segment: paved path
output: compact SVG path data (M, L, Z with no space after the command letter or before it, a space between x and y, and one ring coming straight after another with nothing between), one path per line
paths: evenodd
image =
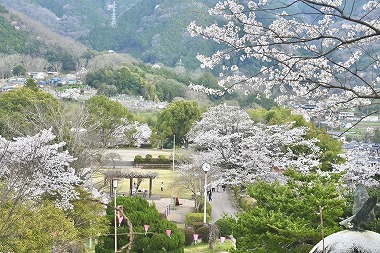
M160 213L164 213L168 214L167 219L179 223L185 223L185 218L187 213L193 212L194 208L194 201L187 199L179 199L180 206L176 206L172 209L169 208L171 202L171 198L160 198L162 199L149 200L150 203L154 203L157 209ZM230 216L235 217L235 214L239 212L238 208L234 204L233 200L229 193L226 191L224 192L213 192L212 201L208 202L212 205L212 223L223 217L224 213Z
M194 211L194 202L193 200L185 199L181 199L180 197L179 201L180 205L179 206L175 206L172 208L169 207L171 203L171 198L160 198L162 199L152 200L147 200L151 203L155 204L157 209L160 213L164 213L167 214L167 219L176 223L179 223L184 224L185 222L186 214Z
M212 193L212 201L208 202L211 204L212 208L212 223L223 217L224 214L227 214L229 216L237 217L234 215L239 212L239 211L234 204L232 197L227 191L220 191L218 192L216 191Z

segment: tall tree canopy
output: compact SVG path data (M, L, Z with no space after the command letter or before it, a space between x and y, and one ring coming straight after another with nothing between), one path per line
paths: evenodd
M57 99L56 99L51 95L41 90L32 89L25 87L17 89L0 94L0 134L5 137L10 137L30 135L34 135L39 131L46 128L47 129L55 125L58 115L57 111L60 111L60 105Z
M4 137L8 139L15 137L33 135L44 129L52 129L52 133L56 136L56 142L65 142L66 144L63 148L77 158L72 165L78 171L87 166L86 164L91 156L89 149L93 144L92 140L89 136L90 131L82 131L86 128L93 129L87 112L82 105L74 106L69 102L62 102L40 89L31 89L26 87L22 87L8 92L3 92L0 96L0 134ZM97 125L97 122L91 122Z
M221 80L219 81L220 89L214 90L199 86L193 86L194 89L201 90L211 93L221 93L234 88L244 88L262 91L268 96L275 94L277 103L288 103L298 97L302 97L324 109L334 110L344 107L354 107L360 105L368 105L371 101L379 99L380 95L376 87L380 84L379 71L380 63L379 58L380 22L379 18L380 3L376 1L342 1L320 0L264 1L260 0L248 1L227 0L219 2L208 11L214 20L211 25L203 27L191 22L187 29L194 36L198 35L204 38L208 38L225 45L225 49L216 52L210 56L198 55L203 67L213 68L222 64ZM256 67L246 71L238 66L244 63L254 63Z
M89 123L92 129L87 129L98 136L100 141L103 146L107 146L111 144L112 139L116 129L123 124L123 120L132 119L132 115L121 103L110 100L107 96L94 96L86 101L86 107L88 110L90 116Z
M34 136L18 137L11 141L0 137L0 177L2 180L0 186L0 199L1 213L4 219L0 219L0 240L3 242L10 238L17 236L23 237L22 230L18 232L16 226L20 225L20 219L26 218L20 215L21 210L25 210L27 203L31 202L33 206L47 196L56 201L56 205L66 208L72 208L70 201L78 197L75 186L80 184L80 180L75 174L74 169L70 167L70 163L75 159L66 151L62 151L63 143L53 143L55 137L50 130L43 130ZM25 212L32 216L32 212ZM48 234L52 231L46 231ZM40 212L36 209L36 213Z
M67 207L71 206L69 201L77 196L74 186L80 182L79 178L75 174L74 169L70 167L70 163L75 160L67 151L62 151L62 147L66 144L62 142L57 144L53 143L55 136L52 134L51 129L47 130L46 129L33 136L21 137L17 137L10 141L0 137L0 151L1 155L0 164L0 176L3 180L1 186L0 197L0 201L8 198L15 194L14 201L25 198L36 198L45 193L56 195L58 200L57 204Z
M312 122L307 122L302 115L292 114L291 110L287 109L277 108L272 108L271 110L257 109L248 109L247 111L250 116L254 121L258 122L262 122L269 125L282 124L292 122L294 122L294 126L304 126L310 128L305 137L307 139L317 138L319 141L315 144L320 147L321 153L320 159L321 163L321 169L324 171L331 171L333 168L333 164L343 163L344 159L339 155L343 153L342 146L342 142L338 140L332 136L322 129L318 129Z
M63 210L56 208L53 203L46 202L37 204L25 199L22 204L17 206L17 212L12 214L12 210L9 205L9 202L0 202L0 226L2 231L4 224L8 224L7 218L11 218L12 222L7 228L6 235L3 230L0 234L0 250L3 252L17 252L21 253L36 252L51 252L52 249L60 249L65 252L69 251L75 245L78 234L74 227L72 220L66 217Z
M157 124L157 130L163 135L163 139L168 138L172 139L174 134L176 137L176 143L182 142L183 145L187 146L188 142L186 135L192 126L195 121L199 119L201 112L196 102L183 100L179 100L172 103L163 111L158 115Z

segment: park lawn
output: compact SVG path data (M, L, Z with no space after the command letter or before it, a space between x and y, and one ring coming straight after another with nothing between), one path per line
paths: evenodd
M176 183L176 179L177 173L167 169L146 169L142 170L141 168L130 168L126 169L121 170L138 171L144 173L151 172L155 172L159 175L153 180L152 185L152 195L158 195L162 198L169 197L173 196L181 198L191 198L191 192L182 188L177 186L172 187L173 183ZM129 179L120 179L118 189L118 194L124 194L129 195L130 185ZM149 179L144 179L140 185L139 190L149 190ZM100 183L105 180L103 176L102 177L101 171L94 176L94 183ZM164 184L164 189L162 192L160 189L162 181ZM137 179L134 180L137 181Z
M219 240L213 244L213 248L211 251L209 248L209 244L200 243L186 247L185 246L184 252L187 253L216 253L227 252L232 251L230 250L234 248L234 246L231 240L225 240L225 241L222 245Z

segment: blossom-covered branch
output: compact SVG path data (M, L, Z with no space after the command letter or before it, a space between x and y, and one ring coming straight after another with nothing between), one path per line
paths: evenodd
M210 56L198 55L202 67L213 68L222 65L218 91L192 84L194 89L216 94L220 94L233 89L241 89L261 91L268 97L274 95L278 103L283 104L293 102L297 97L302 97L323 109L335 110L344 107L353 107L370 104L372 100L380 98L380 94L377 87L380 83L379 71L380 63L379 45L380 35L380 3L375 1L305 0L281 1L266 1L260 0L244 2L232 0L218 2L209 12L215 19L215 23L205 27L191 21L188 30L191 35L211 39L226 46L224 50L216 52ZM248 65L254 65L247 70Z
M0 203L9 196L14 195L18 198L36 198L47 193L57 196L57 205L61 206L65 208L71 207L69 201L79 196L73 188L81 182L76 175L74 169L70 167L70 163L75 159L66 151L61 151L65 143L63 142L57 144L53 142L55 138L51 129L47 130L46 129L33 136L22 137L18 137L11 141L1 138L0 141L0 152L1 156L0 163L0 177L2 181L0 197Z
M346 162L342 164L338 164L334 166L335 171L340 172L344 172L345 174L344 178L347 182L348 186L355 188L356 185L361 184L365 185L367 187L379 187L380 183L376 178L377 175L380 175L380 164L378 160L374 157L369 148L363 148L357 147L355 148L346 150L345 154L341 155L345 158Z
M258 179L270 180L282 178L281 171L291 168L307 173L318 168L319 164L320 149L315 145L318 140L314 139L304 139L308 129L305 127L294 127L290 124L267 126L263 124L257 124L251 120L246 112L235 106L228 106L223 104L218 106L210 108L207 112L203 114L202 120L198 121L187 135L197 150L207 153L208 162L219 165L225 180L231 183L238 184L242 182L252 182Z

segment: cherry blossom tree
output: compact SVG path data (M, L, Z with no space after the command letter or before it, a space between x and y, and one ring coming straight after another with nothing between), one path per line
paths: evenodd
M174 185L178 187L186 190L191 192L193 196L194 200L195 209L199 210L201 202L202 197L204 193L204 177L207 176L207 186L220 184L223 183L219 167L215 165L213 165L211 170L205 175L204 171L202 169L202 164L206 162L214 161L209 152L197 152L191 148L179 150L180 155L176 159L179 164L176 168L178 175L175 181Z
M54 133L56 142L65 142L64 149L77 159L70 165L76 169L77 175L82 174L82 169L90 165L91 161L96 157L95 152L98 152L95 148L98 142L93 130L98 127L98 123L91 120L90 116L84 105L79 105L73 107L71 103L62 103L51 95L39 89L35 90L34 90L25 87L2 93L0 97L0 106L2 109L0 113L0 134L5 138L9 140L14 137L27 136L33 136L42 130L52 128L52 132Z
M121 125L115 129L115 135L114 133L115 143L117 145L131 145L139 147L142 145L140 144L146 144L150 143L150 137L152 133L152 131L148 125L144 123L141 123L137 121L132 122L127 120L128 119L123 119Z
M356 185L361 184L371 188L380 186L380 182L376 179L376 175L380 175L380 165L379 161L374 158L371 154L370 149L366 148L361 148L359 147L346 150L346 152L341 156L347 161L342 164L338 164L334 165L335 171L344 173L344 178L347 182L348 186L354 189Z
M197 58L201 61L201 67L213 69L221 65L219 89L211 89L197 85L192 85L193 89L203 91L210 94L221 94L237 89L255 90L262 91L267 97L274 96L279 104L291 103L300 97L326 111L330 110L331 117L337 109L361 106L367 106L380 98L379 87L380 48L379 44L380 36L380 1L303 0L275 1L262 0L247 1L226 0L218 2L208 13L215 19L210 26L201 26L194 22L189 23L188 30L192 36L201 36L225 45L225 49L208 56L199 54ZM248 71L238 67L252 65Z
M33 136L18 137L13 140L0 139L0 176L1 180L0 187L0 205L8 205L7 218L0 226L0 237L2 237L10 231L12 231L10 226L20 218L17 214L19 205L20 207L26 201L38 201L43 196L49 196L56 200L56 206L66 209L72 207L70 200L76 199L78 195L74 188L80 184L80 180L75 174L75 170L69 166L74 159L67 151L61 151L65 143L54 143L55 136L52 133L52 129L46 130L46 129Z
M188 137L192 144L197 149L208 153L208 162L220 166L224 179L233 184L239 184L242 182L252 182L258 179L270 180L277 179L281 179L281 171L289 168L293 168L306 173L317 168L319 164L318 158L320 154L320 149L314 144L319 140L315 139L308 140L304 138L308 130L306 127L295 127L291 124L275 125L269 126L254 123L249 117L247 113L238 107L223 104L211 108L203 115L202 119L195 124L189 133Z
M55 137L52 133L51 129L47 130L43 130L39 133L33 136L21 137L14 138L13 142L2 138L0 140L0 151L1 155L0 164L0 177L2 178L0 202L13 194L18 198L37 198L43 194L47 193L57 196L57 204L62 207L70 207L69 200L76 198L77 194L73 187L80 183L79 179L75 174L74 169L70 167L70 163L75 159L66 151L61 151L61 148L66 144L62 142L57 144L53 143Z

